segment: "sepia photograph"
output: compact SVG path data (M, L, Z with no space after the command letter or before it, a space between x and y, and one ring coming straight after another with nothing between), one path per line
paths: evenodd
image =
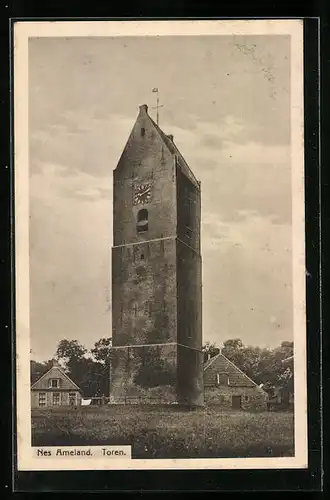
M307 456L304 179L303 74L302 22L298 20L215 21L135 21L17 22L14 31L14 78L17 412L18 470L307 468Z

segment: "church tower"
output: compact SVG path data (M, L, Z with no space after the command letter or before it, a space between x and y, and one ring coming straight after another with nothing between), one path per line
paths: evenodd
M142 105L126 145L113 175L114 198L113 207L112 292L112 347L110 382L110 402L130 404L137 403L174 403L192 405L203 405L202 311L201 246L200 238L201 196L200 185L173 141L173 137L164 133L148 114L148 105Z

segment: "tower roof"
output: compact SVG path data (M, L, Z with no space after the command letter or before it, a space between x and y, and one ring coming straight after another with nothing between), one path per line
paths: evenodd
M177 164L184 175L200 190L200 183L195 176L188 165L183 156L174 142L174 138L172 134L166 135L156 122L152 119L148 113L148 108L147 104L143 104L139 106L140 111L139 115L145 114L151 122L159 134L164 143L172 155L177 158Z

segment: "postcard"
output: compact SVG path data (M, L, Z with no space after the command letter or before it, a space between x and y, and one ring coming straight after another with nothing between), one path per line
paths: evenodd
M186 469L278 469L307 468L307 425L304 180L303 34L302 20L258 20L116 21L16 21L13 25L14 177L15 185L15 289L17 384L17 466L19 471L71 470Z

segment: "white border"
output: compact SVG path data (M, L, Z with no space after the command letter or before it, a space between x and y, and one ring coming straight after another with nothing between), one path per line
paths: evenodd
M17 446L18 470L71 470L174 469L266 469L307 468L307 408L306 353L305 290L305 231L304 208L303 81L303 20L298 20L174 21L69 21L14 22L14 115L15 163L15 219L16 273L16 342L17 372ZM28 37L79 37L140 36L164 36L265 35L291 35L291 121L292 143L292 210L293 278L294 311L295 381L295 456L288 458L185 459L162 459L119 461L72 459L53 460L34 457L31 445L30 398L30 337L29 330L30 320L29 297L29 198L28 151Z

